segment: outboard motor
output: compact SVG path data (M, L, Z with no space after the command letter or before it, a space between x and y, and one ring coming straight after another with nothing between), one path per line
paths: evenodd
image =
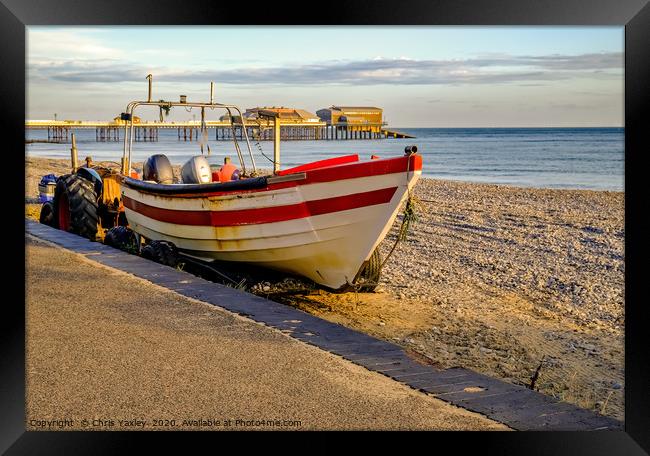
M212 177L210 165L206 158L203 156L194 156L184 164L181 170L181 175L183 183L194 184L208 183L212 182Z
M173 171L172 166L168 158L163 154L157 154L149 157L145 162L143 166L143 180L148 181L154 181L163 184L173 184Z

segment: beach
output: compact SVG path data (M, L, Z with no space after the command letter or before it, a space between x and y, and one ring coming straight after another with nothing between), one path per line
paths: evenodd
M525 188L421 178L414 191L418 220L412 224L407 240L399 243L383 269L380 285L376 293L332 293L322 290L282 295L283 281L254 288L261 294L304 309L320 317L401 344L414 353L441 367L461 366L515 383L528 385L537 371L536 390L619 419L624 419L624 192ZM38 182L43 174L68 172L69 160L26 157L26 216L38 219ZM401 219L401 214L380 248L383 259L394 245Z

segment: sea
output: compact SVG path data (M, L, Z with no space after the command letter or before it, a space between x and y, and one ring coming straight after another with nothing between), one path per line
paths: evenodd
M361 159L369 159L371 155L386 157L402 155L405 146L416 145L423 158L423 177L470 182L501 184L522 187L624 191L624 128L606 128L393 128L416 137L412 139L337 140L287 140L281 142L281 168L287 168L308 162L348 154L359 154ZM178 140L177 129L160 129L157 142L133 142L132 162L142 161L152 154L161 153L167 155L173 164L182 164L191 157L201 154L200 142ZM79 161L90 155L94 161L109 160L119 162L123 146L121 130L120 141L96 142L95 130L75 130ZM66 143L33 143L25 145L27 156L54 158L70 158L70 141ZM222 163L224 156L230 156L236 164L238 159L232 141L214 140L214 130L209 130L208 145L211 151L210 163ZM272 168L273 146L272 141L250 142L257 168ZM26 139L47 139L47 130L26 130ZM241 142L242 150L250 167L250 161L245 143Z

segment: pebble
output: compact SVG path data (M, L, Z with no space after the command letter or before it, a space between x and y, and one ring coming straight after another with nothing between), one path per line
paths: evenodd
M417 299L441 303L437 308L445 311L445 304L453 308L470 292L475 292L472 282L483 283L505 291L511 290L533 303L554 313L574 319L583 324L597 322L609 329L623 330L624 317L624 194L620 192L599 192L575 190L553 190L474 184L421 178L415 189L415 196L421 200L436 201L435 210L429 210L432 204L423 202L418 221L413 224L408 239L419 242L414 248L407 242L398 246L383 272L382 283L399 299L405 299L400 286L404 285ZM399 224L395 224L380 247L382 254L386 254L395 238ZM584 238L584 226L590 227L590 237L599 242L584 243L575 240ZM544 235L536 239L528 237L531 232L542 229ZM452 296L436 295L441 289L454 289ZM410 273L415 273L417 280L409 279ZM613 265L614 269L606 270L605 265Z

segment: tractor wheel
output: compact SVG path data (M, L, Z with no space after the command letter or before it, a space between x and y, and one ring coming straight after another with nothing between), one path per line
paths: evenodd
M371 292L375 290L379 282L381 274L381 260L378 247L376 248L368 261L359 274L357 281L356 281L359 286L358 290L362 292Z
M152 241L143 247L141 254L143 257L161 264L175 268L178 264L178 256L176 248L172 243L165 241Z
M55 228L59 228L55 222L56 220L54 216L54 206L52 202L49 201L44 203L41 209L39 219L39 223L47 225Z
M97 196L93 183L80 176L75 174L59 177L56 188L54 202L54 220L58 225L59 229L72 232L94 241L96 238L99 218L97 212L98 207Z
M117 249L131 253L137 253L138 246L137 243L137 238L134 231L125 226L117 226L108 230L104 239L104 244L117 248Z

